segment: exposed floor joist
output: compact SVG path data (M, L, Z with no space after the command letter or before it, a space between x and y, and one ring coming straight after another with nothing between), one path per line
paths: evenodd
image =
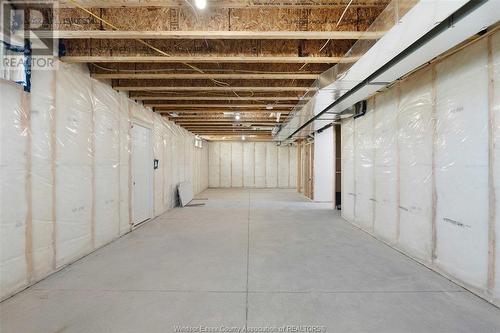
M252 108L256 109L261 108L267 108L268 104L178 104L156 103L151 103L148 102L144 103L145 106L161 108L207 108L206 111L212 111L208 108L222 108L226 107L233 108ZM272 104L273 109L287 108L291 108L295 106L295 104ZM270 112L270 109L265 111Z
M183 87L175 86L170 87L168 86L114 86L113 88L119 91L204 91L227 92L240 92L251 91L270 92L295 91L302 92L309 91L313 91L316 89L312 87L286 87L288 86L280 87L252 86L246 87L238 87L224 86L220 87L210 86L187 86Z
M343 31L140 31L86 30L84 31L62 31L36 32L41 37L48 37L66 39L107 39L111 40L120 39L124 40L131 39L146 39L150 40L159 39L222 39L229 40L233 39L242 40L276 40L274 39L285 40L356 40L360 39L365 40L380 39L384 32Z
M302 98L297 96L283 97L269 97L261 96L263 97L245 96L239 97L217 96L130 96L132 99L140 101L198 101L292 101L299 100ZM262 106L265 107L267 104Z
M210 7L217 8L282 8L344 8L350 3L352 8L368 8L372 7L379 8L387 5L387 0L356 0L352 1L348 0L210 0ZM183 8L187 5L185 0L108 0L104 1L100 0L79 0L79 3L88 7L113 8L120 7L139 7L143 6L158 7ZM73 7L74 5L68 0L59 0L60 7Z
M265 114L271 112L268 110L244 109L233 110L229 109L219 109L210 111L202 110L204 109L198 110L179 110L173 109L155 108L156 113L175 113L179 114L186 113L196 113L203 117L204 116L211 114L216 114L225 112L248 113L253 114L257 114L261 113ZM274 112L281 112L283 115L283 111L278 110Z
M185 0L113 0L107 1L77 0L86 9L63 5L54 17L54 25L64 47L63 62L88 64L92 78L109 81L114 89L127 92L130 97L195 133L206 135L261 135L260 138L271 139L270 131L255 130L248 126L273 127L286 121L292 109L306 101L317 88L315 81L321 73L338 63L351 64L359 59L359 54L345 55L357 40L363 39L365 44L374 43L384 32L376 29L366 30L390 0L211 0L205 10L199 11L188 5ZM240 123L234 120L237 113Z
M319 75L313 74L291 74L283 73L267 74L269 73L261 74L249 74L247 73L235 74L217 73L219 74L201 73L193 73L187 74L177 73L171 74L173 73L95 73L91 76L97 79L175 79L179 80L192 79L234 79L257 80L313 80L317 79Z
M279 63L297 63L301 64L310 63L314 63L318 64L325 63L329 64L344 63L354 63L359 57L316 57L298 56L294 57L268 56L243 56L245 57L237 56L179 56L175 57L161 56L62 56L61 61L69 63L107 63L111 62L118 63L190 63L194 64L207 63L264 63L268 64Z

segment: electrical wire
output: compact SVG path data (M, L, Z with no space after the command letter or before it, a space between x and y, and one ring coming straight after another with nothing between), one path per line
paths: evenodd
M82 10L93 17L110 27L117 32L121 30L116 26L100 17L81 5L75 0L67 0L78 8ZM166 57L171 57L171 55L156 47L148 43L141 39L136 38L134 40L147 47L157 52ZM193 65L183 62L181 63L195 71L201 73L205 73L201 69ZM229 86L229 84L225 82L213 79L209 79L217 85ZM236 94L237 96L236 92L232 91Z
M192 71L187 68L169 68L147 69L117 69L105 67L96 63L92 63L92 65L102 70L111 72L136 73L162 72L168 71L173 72L179 72ZM282 71L278 72L272 71L250 70L238 69L227 69L221 68L219 69L202 69L205 73L210 72L227 72L237 74L304 74L304 72L296 71ZM315 74L320 75L322 72L307 72L307 74Z

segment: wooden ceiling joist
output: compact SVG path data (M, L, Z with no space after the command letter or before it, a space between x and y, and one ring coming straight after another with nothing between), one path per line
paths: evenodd
M301 64L293 64L279 63L271 65L255 63L251 64L245 63L207 63L197 66L199 70L192 69L181 63L171 63L167 64L157 63L111 63L88 64L92 73L104 74L121 73L149 73L176 74L240 74L244 75L249 74L304 74L319 75L331 67L327 64L309 64L306 68ZM71 52L67 55L73 54Z
M297 63L301 64L310 63L324 63L328 64L345 63L353 63L360 57L327 57L289 56L285 57L279 56L196 56L178 56L174 57L160 56L62 56L61 61L69 63L188 63L192 64L211 63L265 63L269 64L276 63Z
M169 108L190 108L194 109L199 108L250 108L257 109L261 108L265 108L269 105L265 104L178 104L156 103L144 103L145 106L153 107L158 108L164 109ZM265 111L270 112L275 109L286 108L291 108L295 106L295 104L272 104L273 109ZM203 109L197 111L204 111ZM193 112L197 110L190 110ZM171 110L177 112L177 110ZM212 111L210 110L204 110L207 111Z
M261 134L265 133L266 134L271 134L272 130L270 126L259 126L259 129L258 129L251 127L234 127L202 128L191 128L191 130L195 131L198 133L211 133L219 131L223 133L230 133L232 132L233 134L238 133ZM261 129L264 127L269 127L269 129Z
M218 74L202 73L191 73L187 74L177 73L173 74L169 73L93 73L92 76L97 79L175 79L179 80L194 79L232 79L255 80L314 80L318 78L318 75L314 74L289 74L285 73L265 74L247 74L249 73L234 74L216 73Z
M343 31L127 31L97 30L71 31L50 31L46 32L42 31L37 32L37 36L65 39L107 39L112 40L119 39L123 40L130 39L146 39L150 40L159 39L222 39L229 40L233 39L242 40L332 40L356 40L363 39L365 40L378 39L383 36L383 32Z
M179 124L184 124L187 126L200 125L204 125L208 126L213 125L218 125L245 124L270 124L272 125L277 124L279 123L274 120L241 120L237 121L233 120L229 120L209 121L181 121L177 120L173 117L172 120Z
M236 110L226 109L220 109L210 110L204 109L196 110L190 109L192 110L179 110L171 109L155 108L156 113L165 113L163 114L171 113L175 113L180 114L187 113L206 114L206 115L217 114L225 112L230 112L244 114L242 113L265 114L271 112L280 112L284 116L290 112L281 110L271 111L263 109L262 110L254 109L240 109Z
M276 117L272 117L252 118L247 118L241 119L237 121L236 122L234 118L219 118L209 119L202 117L198 118L186 119L180 119L177 117L170 117L169 119L178 123L198 123L202 121L205 123L222 122L231 122L235 123L242 122L240 123L251 122L276 122Z
M268 8L270 7L279 8L345 8L350 2L350 0L210 0L210 7L215 8ZM119 7L139 7L143 6L158 7L182 8L186 6L185 0L108 0L104 1L100 0L79 0L80 4L89 7L114 8ZM378 8L387 5L387 0L353 0L350 6L353 8L368 8L373 7ZM59 5L64 8L70 8L74 5L68 0L60 0Z
M250 96L235 97L221 96L130 96L130 98L135 100L142 101L290 101L301 100L302 98L298 96L282 97L274 97L264 96L260 97ZM268 104L261 106L264 107Z
M201 92L205 91L224 92L237 92L250 91L271 92L294 91L313 91L316 89L312 87L300 87L290 86L276 87L256 86L242 87L220 86L183 86L185 87L173 86L114 86L113 88L119 91L194 91Z
M53 16L53 31L48 38L59 37L64 48L63 62L88 64L92 78L110 81L115 90L128 92L130 98L139 101L159 114L192 132L208 138L225 139L267 141L273 139L269 129L282 124L290 115L293 108L309 99L301 97L317 91L315 81L321 73L339 63L352 64L362 55L348 52L357 40L363 40L369 46L383 35L383 31L366 31L391 0L210 0L205 10L198 11L184 0L79 0L76 7L63 0L62 5ZM234 114L240 114L237 122Z

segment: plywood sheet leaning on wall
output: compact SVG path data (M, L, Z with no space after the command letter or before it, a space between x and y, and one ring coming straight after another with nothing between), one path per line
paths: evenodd
M486 40L476 43L436 65L437 76L436 107L437 126L436 159L436 178L437 200L436 223L437 236L436 263L449 273L472 286L485 290L487 281L488 250L488 87L487 53Z
M434 140L433 99L433 69L428 69L419 73L413 78L402 82L399 110L399 119L398 123L399 129L398 139L399 159L399 189L400 201L399 205L400 227L399 242L400 246L416 257L430 262L432 253L433 186L433 144Z

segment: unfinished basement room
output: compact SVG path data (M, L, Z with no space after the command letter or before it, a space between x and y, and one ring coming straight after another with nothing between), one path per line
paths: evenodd
M0 333L500 333L500 0L0 0L1 37L0 93Z

